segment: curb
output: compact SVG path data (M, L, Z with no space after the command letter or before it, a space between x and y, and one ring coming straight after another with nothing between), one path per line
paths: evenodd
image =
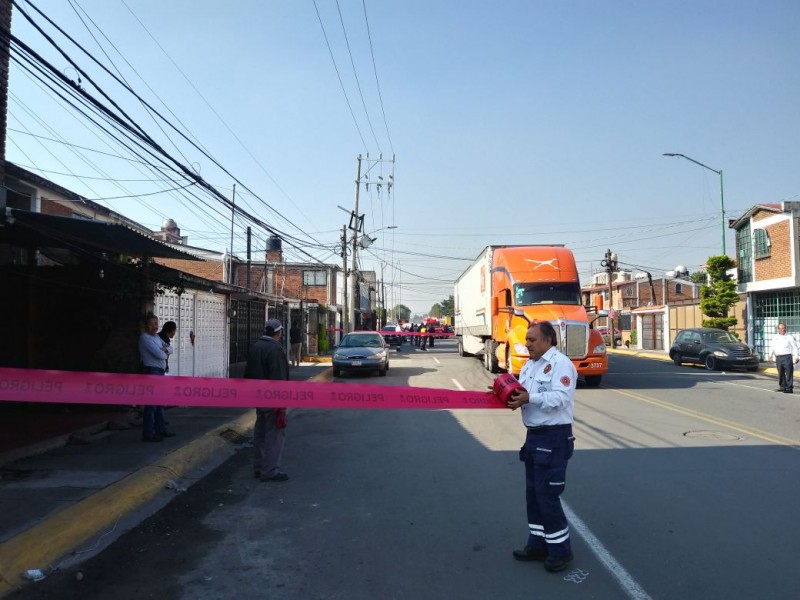
M332 356L303 356L301 362L320 363L328 363L332 361Z
M204 434L180 448L71 506L56 513L0 545L0 599L28 582L23 576L25 570L55 564L77 548L113 526L120 518L151 500L166 489L169 481L179 479L209 459L216 453L231 446L222 434L231 430L244 434L253 428L255 421L255 410L249 412ZM331 368L310 379L316 381L330 380L333 376Z
M167 482L181 477L219 451L230 446L229 442L221 436L222 432L232 429L241 432L253 427L255 420L254 414L248 413L205 434L179 449L71 506L62 510L6 542L0 548L0 598L27 582L22 576L26 568L39 565L51 565L114 524L122 516L147 502L166 489Z
M662 353L652 352L645 350L624 350L607 348L607 353L610 354L629 355L642 357L665 361L672 362L668 355ZM760 364L757 372L765 374L776 375L778 374L777 368L770 366L763 366ZM794 378L800 378L800 369L794 369Z

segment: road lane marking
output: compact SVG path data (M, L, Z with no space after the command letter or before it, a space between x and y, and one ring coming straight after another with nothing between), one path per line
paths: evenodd
M617 581L630 599L635 600L652 600L647 593L612 555L573 510L562 500L562 505L571 528L575 529L598 559Z
M434 361L438 364L442 364L441 363L438 358L434 356L435 357L432 357Z
M725 427L765 441L780 445L784 445L800 451L800 441L770 433L759 429L745 426L728 420L691 409L686 408L660 400L618 388L605 385L606 389L615 391L622 395L674 412L688 416L719 426Z
M451 379L451 380L457 388L458 390L462 391L466 390L465 389L455 378Z

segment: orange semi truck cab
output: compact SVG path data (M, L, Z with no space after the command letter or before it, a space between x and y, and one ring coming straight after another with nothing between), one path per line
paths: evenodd
M590 316L581 302L580 283L573 253L563 246L488 246L459 278L454 285L454 330L458 343L459 356L472 355L483 357L485 368L494 373L504 370L517 376L528 357L525 339L529 322L546 320L552 323L558 335L558 348L572 360L578 373L589 386L597 386L608 369L606 346L599 332L590 328Z

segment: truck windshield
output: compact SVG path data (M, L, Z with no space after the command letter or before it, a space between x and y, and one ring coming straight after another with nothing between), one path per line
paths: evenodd
M522 283L514 286L515 306L523 306L549 304L574 305L581 305L580 286L576 283L572 282L570 283Z

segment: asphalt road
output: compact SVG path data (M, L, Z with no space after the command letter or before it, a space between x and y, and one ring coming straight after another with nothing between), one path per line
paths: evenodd
M292 481L271 485L252 480L249 450L242 451L97 556L26 588L14 598L144 598L409 599L460 598L669 599L796 598L800 576L795 567L800 529L796 515L800 484L798 427L800 395L774 394L775 380L754 373L717 373L640 357L613 354L610 372L600 388L578 387L576 413L576 451L569 468L564 499L571 517L575 562L562 574L547 574L539 563L518 563L511 558L511 550L524 544L527 530L524 506L524 473L516 455L525 435L518 414L501 410L422 411L296 411L292 414L284 463ZM482 389L492 381L479 360L457 357L454 341L438 342L432 353L404 350L393 355L388 377L353 375L337 382Z

